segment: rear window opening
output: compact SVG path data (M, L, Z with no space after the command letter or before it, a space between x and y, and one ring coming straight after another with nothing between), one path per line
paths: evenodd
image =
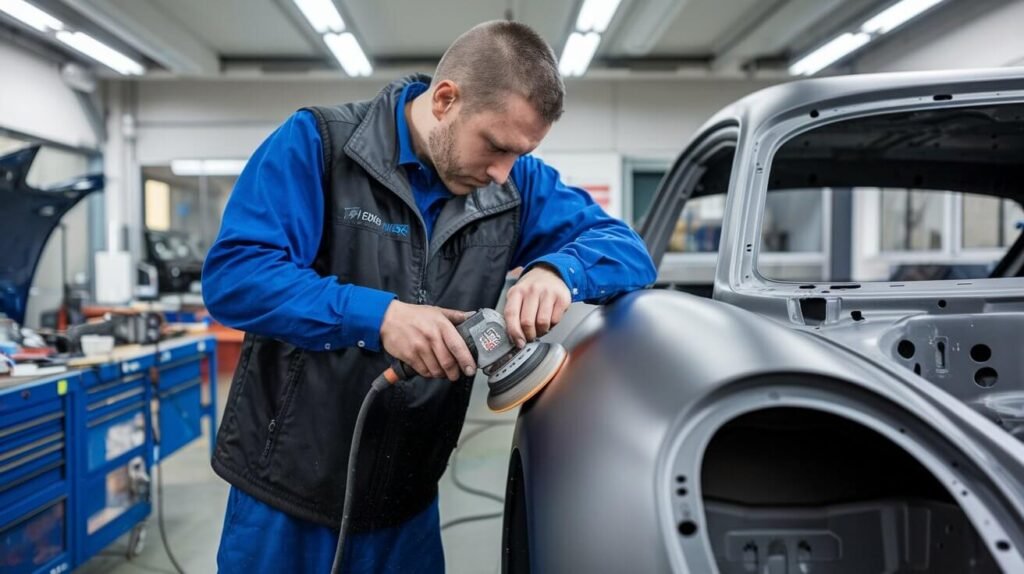
M763 277L779 281L814 282L901 282L933 280L960 280L1021 276L1020 252L1024 242L1024 104L1012 103L879 114L833 122L802 133L785 142L771 160L757 267ZM949 97L936 95L936 102Z
M836 415L801 408L778 408L759 411L737 418L718 431L705 452L701 478L708 534L720 570L723 574L757 572L905 572L926 573L951 572L994 573L1001 572L984 543L953 496L912 456L879 433Z

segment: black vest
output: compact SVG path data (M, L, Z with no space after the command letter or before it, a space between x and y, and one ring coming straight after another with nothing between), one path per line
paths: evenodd
M394 109L403 87L410 82L431 82L427 76L412 76L389 85L371 101L312 109L323 144L325 216L322 239L314 268L323 276L336 276L338 281L395 292L401 301L468 310L497 305L520 231L520 195L514 184L494 185L449 200L441 211L430 242L403 169L399 167ZM212 468L225 480L263 502L297 517L336 528L340 521L351 438L356 416L372 380L389 365L385 354L356 347L330 351L309 351L266 337L247 333L219 432ZM379 395L365 423L355 486L353 528L360 531L395 526L423 510L437 496L437 483L461 432L473 380L456 381L416 378L396 385Z

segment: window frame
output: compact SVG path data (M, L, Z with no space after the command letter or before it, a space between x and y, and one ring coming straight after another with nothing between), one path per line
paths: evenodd
M839 105L820 105L818 114L809 119L805 113L788 113L763 122L745 135L749 146L741 160L734 165L734 176L729 190L742 190L741 197L732 199L758 205L760 209L747 209L733 224L741 229L732 233L729 241L758 245L763 223L763 209L775 156L784 145L803 134L829 124L886 114L939 108L946 109L968 108L990 105L1024 104L1024 90L1001 90L958 93L955 102L941 101L907 94L895 99ZM719 293L721 283L729 286L724 300L738 302L766 291L776 291L781 297L791 292L810 293L809 286L794 281L770 279L758 273L759 250L755 249L749 255L738 252L729 253L729 261L721 262L715 293ZM1020 278L986 277L965 282L956 280L932 280L914 281L915 288L902 292L951 292L958 287L969 287L977 292L1002 293L1022 285ZM840 282L857 284L859 296L867 296L897 287L904 287L907 282L879 281ZM824 280L810 282L829 292L827 285L835 282Z

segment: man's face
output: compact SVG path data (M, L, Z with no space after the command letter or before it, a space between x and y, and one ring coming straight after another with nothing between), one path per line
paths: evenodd
M467 112L463 106L452 107L430 133L428 144L431 159L440 177L448 189L456 195L465 195L492 182L502 184L506 181L516 159L536 148L550 129L550 124L546 124L524 97L514 94L507 97L502 109Z

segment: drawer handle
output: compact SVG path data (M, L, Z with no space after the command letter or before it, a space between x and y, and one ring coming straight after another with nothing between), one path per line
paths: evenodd
M48 447L38 451L30 455L0 467L0 473L5 473L16 468L55 452L63 450L65 442L61 441Z
M64 418L64 412L56 412L50 414L44 415L27 421L23 423L0 429L0 438L4 438L22 431L55 420Z
M87 405L86 410L88 412L94 411L98 409L112 405L127 399L144 393L146 389L140 388L136 388L94 402Z

